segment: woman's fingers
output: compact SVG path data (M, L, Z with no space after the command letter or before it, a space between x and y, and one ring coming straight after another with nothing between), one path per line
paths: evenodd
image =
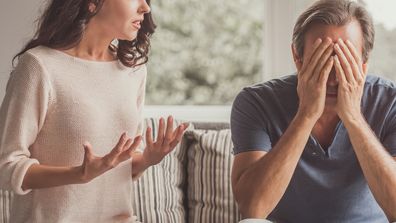
M148 147L152 147L153 145L152 129L149 127L147 127L146 132L146 143Z
M167 120L167 124L166 128L165 137L163 143L163 145L167 145L172 141L174 137L173 132L173 118L172 116L168 116Z
M184 123L180 125L175 131L175 136L174 140L170 143L170 148L172 148L172 149L177 146L178 143L180 142L185 131L187 129L189 125L189 123Z
M94 157L93 152L92 146L89 142L85 142L83 145L84 149L84 163L86 160L90 160Z
M111 152L111 154L115 155L121 152L122 152L123 149L128 139L127 134L125 131L121 136L117 144L113 149Z
M182 125L180 126L176 129L176 132L175 137L170 144L169 149L168 153L169 152L175 148L179 142L180 142L184 132L184 130L185 129Z
M123 147L122 151L124 151L128 149L132 144L134 141L134 139L133 141L130 137L126 142L124 146Z
M122 134L117 144L112 150L112 151L103 157L103 159L105 163L106 166L110 166L112 168L118 164L117 162L117 158L121 152L123 152L125 144L126 144L129 139L127 136L127 134L126 132Z
M157 142L161 145L162 145L164 138L164 132L165 128L164 119L161 117L159 121L158 133L157 138Z
M126 160L130 159L133 153L137 149L141 142L142 138L141 136L137 136L133 141L133 143L123 152L119 155L118 160L120 162L126 161Z

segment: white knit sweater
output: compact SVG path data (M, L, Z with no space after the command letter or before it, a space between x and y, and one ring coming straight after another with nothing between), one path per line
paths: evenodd
M0 110L0 188L16 192L11 211L11 223L29 222L36 223L69 223L134 222L133 217L122 221L116 219L120 216L133 216L131 203L132 195L131 162L128 161L86 184L61 186L46 189L22 190L21 185L25 174L30 165L37 163L54 166L74 166L81 165L84 155L83 142L88 141L92 144L95 155L102 156L108 153L114 146L123 132L128 131L129 137L140 133L141 110L144 102L146 67L128 68L117 61L107 62L96 62L77 58L47 47L39 46L24 53L20 59L8 82L5 97Z

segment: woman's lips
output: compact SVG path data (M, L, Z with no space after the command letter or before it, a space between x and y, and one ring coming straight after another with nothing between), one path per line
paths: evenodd
M141 27L141 21L136 21L132 23L133 27L139 30Z

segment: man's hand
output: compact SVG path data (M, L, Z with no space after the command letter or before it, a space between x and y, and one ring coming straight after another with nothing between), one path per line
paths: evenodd
M181 140L184 132L188 126L188 123L184 123L180 125L173 131L173 117L169 116L167 120L167 126L165 126L164 120L162 117L159 121L159 126L158 130L157 141L153 143L151 128L147 128L146 133L146 147L143 152L143 159L145 163L149 166L157 164L162 161L163 158L172 151Z
M331 56L334 50L332 41L330 38L326 38L323 42L321 39L316 40L314 44L314 49L311 55L307 56L308 60L303 61L302 66L298 66L298 82L297 91L299 98L299 109L298 113L306 117L315 119L316 122L320 117L324 110L326 95L326 85L329 75L334 63L333 57Z
M362 117L361 110L361 101L365 82L366 74L366 64L362 65L361 58L358 53L356 49L348 39L345 43L342 39L339 39L337 43L334 46L336 54L334 61L336 73L337 78L339 83L338 86L338 90L336 110L338 115L343 122L354 119Z

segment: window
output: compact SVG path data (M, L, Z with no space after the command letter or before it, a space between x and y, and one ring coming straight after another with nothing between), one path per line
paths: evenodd
M151 105L230 105L236 95L242 87L255 83L261 80L263 64L264 14L264 0L186 0L180 1L170 0L153 1L152 8L153 14L158 27L152 39L152 49L148 65L148 76L146 104Z
M375 25L376 36L375 37L374 49L370 56L369 61L369 73L384 77L391 80L396 81L396 60L395 62L396 54L396 15L393 10L396 8L396 1L392 0L363 0L371 14L372 14Z

